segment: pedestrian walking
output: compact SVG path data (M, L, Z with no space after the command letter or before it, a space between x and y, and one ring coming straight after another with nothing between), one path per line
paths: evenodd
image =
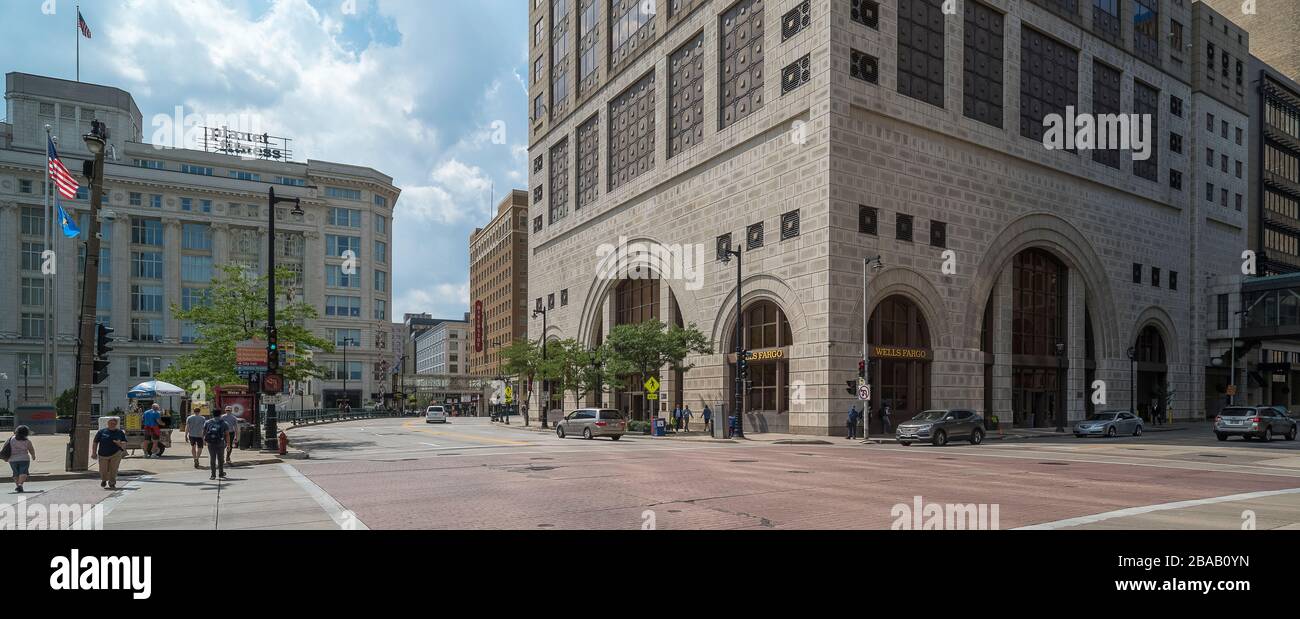
M847 439L852 440L856 438L856 427L859 417L859 413L855 405L851 405L846 423L847 429Z
M226 407L224 416L222 418L228 428L228 439L226 443L225 460L227 465L232 464L232 450L238 440L240 418L234 412L234 407Z
M200 459L202 455L204 443L204 436L203 427L207 420L196 407L190 417L185 420L186 434L190 446L195 470L201 468Z
M682 411L680 406L676 406L673 411L674 428L675 432L680 432L682 429Z
M707 404L704 407L702 414L702 419L706 426L706 430L710 435L714 435L713 416L713 412Z
M887 402L882 405L879 414L882 425L882 429L885 434L890 434L893 432L892 419L892 409L888 402Z
M101 478L101 486L110 489L116 489L117 474L121 460L125 457L127 446L127 436L120 428L120 420L115 417L110 417L107 422L107 427L97 432L92 442L92 459L98 459Z
M36 456L33 444L29 439L30 431L28 426L23 425L16 428L12 437L8 439L0 450L0 458L9 463L17 493L23 493L25 483L28 478L31 464Z
M161 445L161 426L160 426L162 414L160 405L154 403L150 409L143 414L142 421L142 428L145 434L144 444L145 458L155 457Z
M210 479L215 480L219 476L224 479L226 475L224 468L225 442L229 432L229 427L223 419L215 416L204 423L204 436L209 452L209 459Z
M692 417L693 417L693 413L690 408L687 404L682 412L683 423L685 431L689 432L689 424Z

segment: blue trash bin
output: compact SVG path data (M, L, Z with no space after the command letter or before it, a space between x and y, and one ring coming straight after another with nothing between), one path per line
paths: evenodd
M666 419L662 418L656 418L653 420L654 436L658 437L662 437L666 436L666 430L667 426Z

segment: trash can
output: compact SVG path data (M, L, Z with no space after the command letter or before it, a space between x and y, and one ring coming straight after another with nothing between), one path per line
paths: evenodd
M238 449L245 450L252 448L253 438L253 427L248 424L240 424L239 428Z
M653 420L654 436L658 437L662 437L666 436L666 430L667 426L666 419L657 417Z
M734 437L739 434L738 417L733 415L727 418L728 422L728 438Z

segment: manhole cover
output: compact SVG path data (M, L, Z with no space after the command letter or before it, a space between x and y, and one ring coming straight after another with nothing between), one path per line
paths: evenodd
M1039 464L1043 465L1058 466L1069 466L1069 463L1057 462L1040 462Z
M732 460L729 462L734 463L756 463L759 461L753 460Z

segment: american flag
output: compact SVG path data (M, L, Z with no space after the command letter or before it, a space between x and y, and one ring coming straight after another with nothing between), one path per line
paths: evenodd
M78 8L77 14L78 18L78 27L82 35L84 35L88 39L92 39L92 34L89 28L81 14Z
M59 195L68 200L76 199L79 185L63 164L59 158L53 142L51 138L48 142L48 165L50 177L58 191Z

